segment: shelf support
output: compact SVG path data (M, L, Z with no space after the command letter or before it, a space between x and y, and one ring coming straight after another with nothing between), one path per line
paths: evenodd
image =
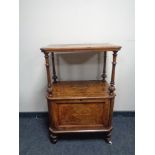
M53 78L55 84L57 82L57 78L56 73L55 66L54 53L54 52L51 53L52 59L52 64L53 74L52 78Z
M103 68L103 72L101 76L102 76L103 82L107 81L104 79L107 77L106 72L106 61L107 55L107 51L104 52L104 57Z
M49 60L49 56L47 52L43 51L42 52L44 53L45 57L45 63L47 75L48 87L47 92L48 90L49 96L52 96L52 86L50 72Z
M113 51L113 56L112 67L111 80L109 90L110 95L114 95L115 87L115 72L116 62L117 52L119 51Z

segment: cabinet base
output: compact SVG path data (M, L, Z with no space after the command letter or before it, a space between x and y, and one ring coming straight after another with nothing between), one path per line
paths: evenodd
M50 128L49 129L49 133L51 142L54 144L56 144L58 140L58 135L60 134L75 133L88 133L95 132L93 133L98 132L99 132L104 134L103 139L104 139L106 143L111 144L112 144L111 137L112 127L108 129L93 130L74 130L68 131L70 130L60 131L54 130Z

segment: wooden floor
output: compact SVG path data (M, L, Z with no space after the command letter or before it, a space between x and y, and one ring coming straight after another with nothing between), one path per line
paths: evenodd
M109 92L108 87L109 89L109 84L107 82L99 81L59 81L61 82L53 83L52 90L52 95L51 99L69 99L88 98L86 99L91 98L108 98L109 96Z

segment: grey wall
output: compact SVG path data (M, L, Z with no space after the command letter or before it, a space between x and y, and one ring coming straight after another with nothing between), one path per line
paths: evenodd
M44 63L44 57L38 48L53 43L96 43L109 42L121 45L123 48L118 54L118 62L116 68L116 87L117 91L116 102L114 109L126 111L129 110L134 110L135 97L134 96L134 47L134 0L64 0L20 0L20 103L19 107L21 112L38 111L47 111L47 108L45 96L47 82L46 79L46 73ZM103 58L102 54L97 54L87 53L82 55L78 54L64 54L56 55L57 71L60 80L75 80L96 79L100 79L100 75L102 71L102 64ZM111 66L111 60L112 56L110 52L108 55L108 63L107 67L108 71L108 82L110 78Z

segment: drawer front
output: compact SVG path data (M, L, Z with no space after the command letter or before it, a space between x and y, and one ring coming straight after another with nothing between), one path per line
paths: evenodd
M59 102L55 103L52 103L52 108L54 127L58 129L74 128L81 127L85 128L94 127L108 127L109 120L109 116L110 106L109 100L106 100L101 102L95 103L93 102L77 103L73 101L68 103Z

